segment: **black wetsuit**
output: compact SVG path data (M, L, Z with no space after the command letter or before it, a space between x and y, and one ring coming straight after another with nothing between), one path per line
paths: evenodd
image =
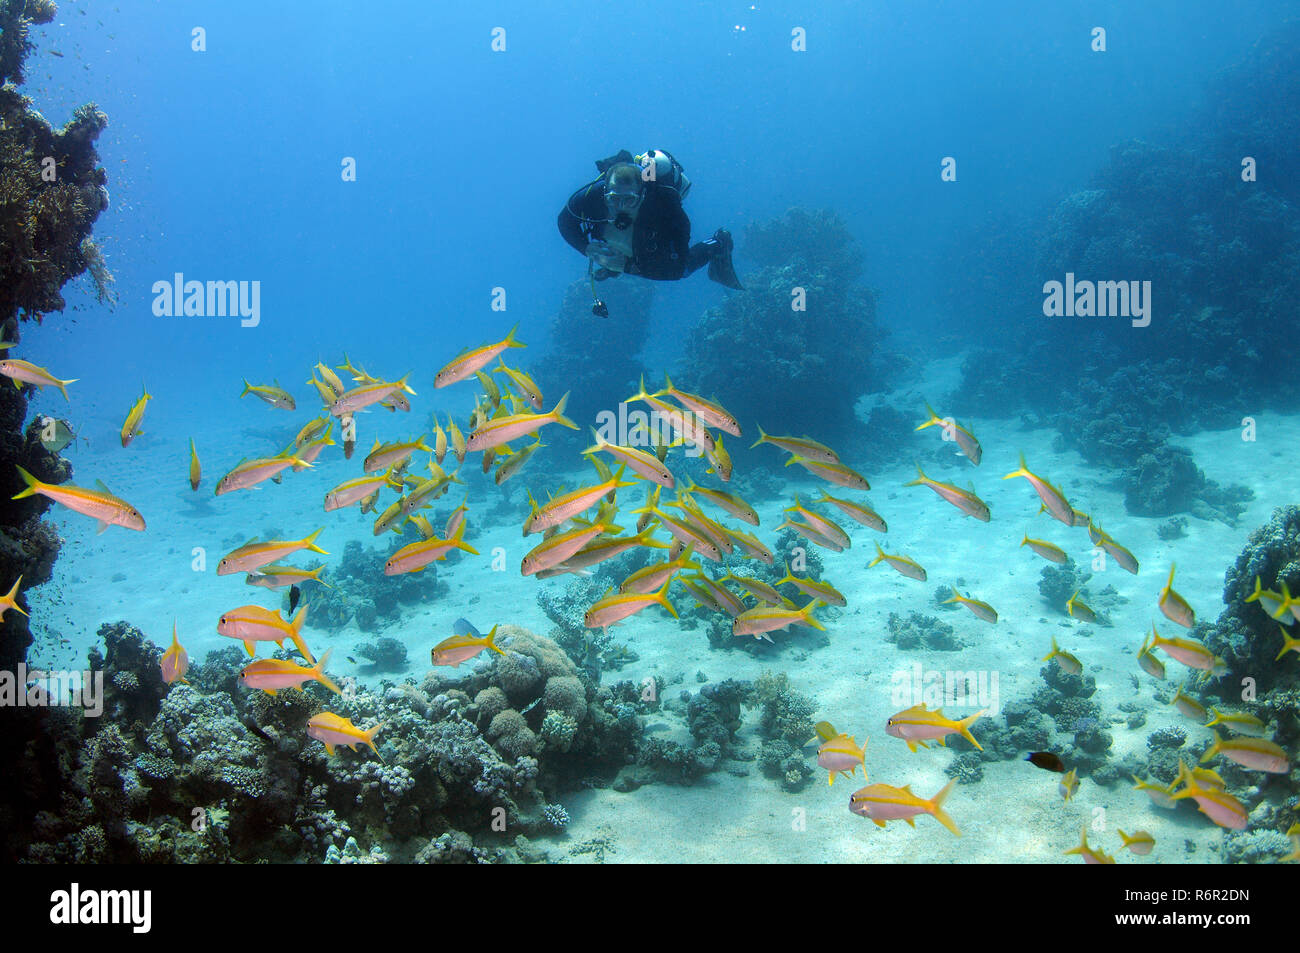
M654 280L678 280L709 263L719 244L713 239L690 246L690 221L682 207L680 196L675 189L647 181L644 198L635 218L632 245L633 254L623 267L626 273ZM574 193L559 214L557 223L561 234L572 247L585 256L591 241L603 241L616 226L611 222L604 198L604 181L603 177Z

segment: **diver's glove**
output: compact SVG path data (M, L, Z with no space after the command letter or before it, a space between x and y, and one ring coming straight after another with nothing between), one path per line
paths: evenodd
M588 244L586 254L598 269L617 272L622 264L623 255L618 252L605 242L601 241L593 241Z

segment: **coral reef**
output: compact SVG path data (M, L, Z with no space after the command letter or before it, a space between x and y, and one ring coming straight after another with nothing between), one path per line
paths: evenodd
M545 857L519 837L553 835L568 825L568 813L554 796L596 773L610 778L635 758L643 739L636 687L628 683L602 690L584 682L574 664L552 640L509 625L497 633L508 654L494 665L445 685L442 672L431 673L422 687L409 683L374 692L349 686L338 697L318 686L274 697L234 686L243 658L234 647L214 653L191 668L192 683L163 687L157 668L158 649L125 622L101 628L107 650L95 656L106 672L106 717L97 721L71 709L50 709L43 743L16 759L15 783L38 803L55 804L6 845L11 857L43 861L306 861L361 864L394 861L517 862ZM333 757L305 733L308 719L327 708L362 728L381 723L382 762L362 747L355 752L340 747ZM26 806L20 799L7 807L10 821Z
M336 630L352 622L363 632L378 632L382 626L399 620L404 607L430 602L450 592L447 584L438 578L437 562L421 571L388 576L381 573L384 563L392 554L413 540L395 535L387 540L387 550L367 549L354 539L345 545L340 564L330 572L331 589L318 585L302 600L309 608L306 627Z
M1063 198L1051 216L1021 243L1038 246L1032 271L1043 281L1064 281L1068 272L1081 281L1147 281L1156 290L1148 327L1134 327L1128 317L1041 317L1003 338L1004 350L990 352L985 345L968 356L954 401L968 412L1007 417L1027 412L1050 421L1089 463L1121 470L1130 512L1161 516L1181 512L1234 523L1248 497L1245 488L1213 486L1185 452L1168 444L1172 436L1238 425L1244 415L1268 408L1293 408L1300 397L1300 382L1272 371L1298 356L1295 336L1276 333L1292 321L1290 302L1300 293L1300 224L1293 211L1299 193L1294 177L1225 175L1223 169L1242 169L1242 142L1250 141L1249 156L1261 164L1288 155L1297 118L1291 105L1300 94L1300 70L1293 70L1300 27L1289 22L1261 40L1237 66L1219 73L1208 83L1200 117L1170 136L1170 146L1136 140L1118 143L1090 186ZM988 254L970 256L969 284L1009 289L1029 270L1015 256L1001 265ZM1018 300L1006 313L1022 314L1043 304Z
M33 48L29 35L29 25L52 22L57 12L52 0L0 0L0 338L20 343L19 320L37 320L64 307L61 287L93 265L103 282L112 279L90 237L93 225L108 201L106 171L100 166L94 143L108 119L91 103L78 108L63 128L55 130L19 90L24 80L24 61ZM58 484L71 479L71 465L43 447L34 421L24 433L28 388L5 387L0 393L0 521L0 576L8 584L22 576L25 591L49 582L61 542L53 526L41 518L53 503L41 495L15 501L10 498L23 487L13 464L20 465L43 481ZM30 818L39 805L57 803L61 787L60 760L75 733L66 710L26 708L4 711L5 726L0 737L0 839L0 857L13 859L16 845L30 836ZM25 660L32 638L27 617L10 611L0 623L0 669L12 671ZM100 855L105 832L90 825L80 835L79 856L88 858ZM8 768L24 759L39 759L38 766L20 775ZM26 595L19 595L19 606L27 608ZM6 355L24 356L20 349Z
M654 292L652 282L627 277L600 282L595 289L610 311L608 319L593 315L590 282L585 278L569 285L550 327L549 349L543 362L529 367L529 371L544 390L551 381L563 381L570 395L565 414L579 426L578 432L548 427L546 443L555 445L555 455L590 445L590 427L596 424L597 415L603 411L617 414L619 404L635 393L640 378L648 372L636 357L648 337ZM548 409L560 395L547 392ZM647 378L647 387L653 388L663 382Z
M875 322L875 295L856 283L863 268L860 250L841 219L832 212L792 208L780 219L748 226L739 245L745 256L759 265L759 272L746 276L747 291L727 296L724 302L708 311L691 332L684 350L687 357L676 383L694 392L717 397L745 426L757 419L768 433L803 433L807 426L807 406L818 408L818 438L830 443L857 438L859 425L853 410L859 394L883 387L885 370L877 355L883 332ZM780 466L780 457L764 456L768 467ZM800 301L800 288L807 310L795 310Z
M929 616L913 611L905 619L896 613L890 613L887 620L888 633L885 637L885 641L893 643L901 650L912 650L921 648L940 651L959 651L965 643L955 635L953 627L933 616Z
M1214 652L1226 660L1229 669L1221 684L1239 686L1243 678L1251 678L1263 700L1271 691L1290 691L1295 683L1293 654L1275 659L1283 643L1282 626L1268 615L1260 601L1245 602L1254 592L1257 577L1262 589L1280 592L1284 584L1293 592L1300 592L1300 505L1275 508L1268 522L1252 532L1245 547L1225 575L1223 598L1226 607L1213 624L1200 623L1192 635L1203 639Z
M1041 570L1038 588L1046 604L1063 615L1068 615L1066 605L1072 595L1077 591L1085 601L1091 596L1085 585L1092 575L1070 559L1065 564L1044 566Z
M764 671L754 683L754 696L760 708L760 733L763 739L758 758L760 768L769 776L778 778L786 790L800 790L816 772L815 763L802 752L802 748L815 734L813 718L816 710L810 699L790 688L787 673Z
M385 672L402 671L406 667L408 655L406 645L396 638L384 637L373 642L359 643L354 649L356 655L366 660L368 669L372 672Z

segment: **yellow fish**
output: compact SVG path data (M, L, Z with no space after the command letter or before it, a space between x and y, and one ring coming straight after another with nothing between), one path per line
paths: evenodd
M360 730L349 719L325 710L313 716L307 723L307 734L325 745L328 755L334 756L336 746L346 746L354 752L357 744L366 744L378 757L379 753L374 743L373 739L385 726L381 723L368 730Z
M1052 651L1040 661L1055 660L1058 665L1067 675L1080 675L1083 667L1081 662L1074 656L1060 649L1053 634L1052 639Z
M184 676L188 668L189 661L187 652L181 645L178 640L176 623L174 621L173 632L173 643L163 655L160 661L161 674L164 682L169 685L178 680L183 683L188 684Z
M964 455L975 465L979 465L982 457L982 448L979 442L969 430L959 425L952 418L940 418L927 401L926 408L930 418L914 429L918 431L931 426L940 426L945 439L956 442Z
M943 746L947 735L953 733L959 733L978 749L983 750L979 743L970 732L969 727L985 715L986 711L982 710L957 722L944 716L942 709L931 711L923 704L898 712L889 718L886 730L887 734L904 740L911 751L915 752L918 746L928 747L924 742L932 740Z
M869 785L854 793L850 799L850 812L871 819L878 827L885 827L888 820L904 820L911 826L915 827L914 818L920 814L929 814L959 837L960 832L953 820L941 808L956 782L952 779L933 798L925 799L913 794L909 785L899 788L883 784Z
M926 581L927 575L925 569L908 557L886 554L876 542L877 557L868 563L868 568L884 561L902 575L921 581Z
M1158 603L1160 610L1172 621L1187 628L1192 628L1195 624L1195 615L1194 611L1182 596L1172 589L1172 584L1176 567L1172 565L1167 583L1160 593Z
M864 764L866 743L860 748L852 736L840 733L826 740L818 749L818 766L828 771L828 784L833 785L837 773L842 773L847 777L852 777L858 767ZM864 766L864 778L866 773Z
M140 427L147 403L152 398L142 386L142 395L130 410L121 429L121 446L127 447L135 437L143 433Z
M962 596L954 586L952 590L953 595L951 599L945 600L945 604L955 602L959 603L967 607L977 618L990 623L997 623L998 615L995 609L986 602Z
M460 355L437 372L434 381L435 388L442 388L471 376L508 348L521 348L526 346L515 340L514 335L518 325L512 328L503 341L481 347Z
M244 378L244 390L240 393L241 398L251 393L274 407L292 411L296 409L296 403L294 399L289 393L278 386L264 385L252 385Z
M0 361L0 374L13 380L15 388L21 389L21 383L28 383L40 388L47 386L56 386L68 401L66 385L77 381L78 379L59 380L47 370L24 360L11 358Z
M1064 852L1066 855L1077 854L1083 857L1085 864L1115 864L1114 858L1099 850L1090 847L1087 841L1085 824L1081 829L1081 841L1080 845Z
M110 525L119 525L132 530L143 531L146 527L144 519L136 509L125 501L113 496L101 482L96 481L97 490L67 485L58 486L41 482L21 467L17 468L27 487L11 498L15 500L38 494L43 495L75 511L98 520L98 532L103 532Z
M191 454L189 468L189 480L192 490L197 490L200 484L201 478L201 471L200 464L192 437L190 443Z
M16 599L19 593L19 588L23 577L20 575L7 594L0 598L0 621L2 621L6 611L12 609L27 617L28 613L16 604Z
M1116 829L1123 843L1123 847L1131 850L1133 854L1142 855L1150 854L1156 844L1154 838L1148 831L1140 830L1131 835L1126 834L1122 829Z
M1075 511L1070 505L1060 490L1045 479L1028 470L1023 453L1021 454L1018 469L1004 476L1004 480L1020 477L1026 478L1039 496L1044 509L1052 516L1068 526L1075 526Z

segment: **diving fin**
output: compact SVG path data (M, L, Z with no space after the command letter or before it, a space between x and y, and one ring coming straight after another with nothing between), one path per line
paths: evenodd
M708 267L708 277L712 280L734 290L745 290L737 277L732 262L733 239L727 229L719 229L713 237L717 245L710 259Z

